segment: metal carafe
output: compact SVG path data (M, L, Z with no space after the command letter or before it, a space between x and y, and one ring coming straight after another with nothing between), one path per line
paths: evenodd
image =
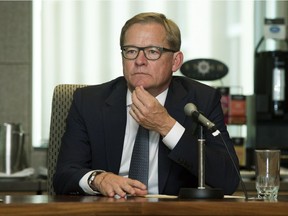
M23 131L22 126L21 124L11 123L2 123L4 124L0 124L0 172L9 175L22 170L28 167L28 162L27 164L28 159L28 155L26 151L25 150L25 135Z

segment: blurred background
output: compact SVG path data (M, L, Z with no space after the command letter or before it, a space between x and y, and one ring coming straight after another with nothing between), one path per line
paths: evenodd
M33 63L33 90L33 146L46 146L48 138L52 92L56 84L64 83L98 84L122 75L121 57L119 41L120 31L126 20L141 12L154 11L163 13L179 25L182 35L182 50L184 54L184 61L197 58L216 58L229 66L229 75L223 78L223 84L218 81L215 85L241 86L244 94L253 94L253 66L254 32L254 14L255 1L211 1L203 0L181 1L147 0L140 1L106 0L58 1L35 1L33 9L33 20L34 24L33 33L33 44L34 48Z
M184 62L194 59L204 58L217 60L223 62L230 70L224 78L213 81L200 81L212 86L222 88L229 88L229 95L243 96L240 100L249 103L257 93L261 94L260 107L263 101L270 104L271 98L271 88L267 94L255 91L255 73L255 48L264 35L265 19L272 19L281 18L286 32L288 19L288 2L276 0L259 1L247 0L78 0L34 0L32 1L0 1L0 121L2 125L7 122L21 124L21 130L25 135L25 142L31 149L29 156L32 167L46 166L46 151L48 146L52 96L54 87L59 84L99 84L110 80L122 75L121 56L119 41L120 31L126 20L139 13L151 11L163 13L179 25L182 35L182 50L184 54ZM256 138L270 130L266 125L271 125L279 131L286 131L288 126L287 105L288 101L285 97L286 106L283 116L284 121L275 120L270 109L258 111L264 113L259 121L264 123L264 130L258 131L263 125L257 125L254 118L252 124L249 129L250 120L245 116L255 116L255 108L244 105L242 111L245 119L238 122L227 123L230 134L243 140L235 140L241 147L239 154L245 153L245 149L260 146ZM265 52L279 50L277 42L273 40L261 44L260 50ZM271 85L266 85L266 80L272 80L271 76L264 76L265 80L259 78L264 89L270 89ZM288 149L287 142L276 147ZM249 143L249 131L254 133ZM285 72L288 63L287 58L284 66ZM179 70L176 75L184 75ZM269 73L262 68L263 74ZM240 98L235 96L236 102ZM261 77L259 70L257 74ZM287 40L287 35L283 40Z

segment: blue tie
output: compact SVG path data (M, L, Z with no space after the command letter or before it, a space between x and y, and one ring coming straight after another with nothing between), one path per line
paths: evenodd
M146 129L140 125L139 126L138 131L136 137L132 154L129 173L129 178L135 179L138 180L144 184L148 187L149 164L149 130Z

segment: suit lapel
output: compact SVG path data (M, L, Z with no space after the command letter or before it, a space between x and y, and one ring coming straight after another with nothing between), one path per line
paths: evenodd
M102 111L104 118L104 126L105 128L104 133L106 145L106 150L108 166L109 170L116 174L118 174L120 167L122 153L125 133L127 112L126 107L126 97L127 89L126 82L120 82L120 84L115 86L115 88L111 90L111 95L107 99Z
M187 102L187 92L177 81L173 80L172 81L172 82L169 88L169 89L165 103L165 107L170 115L174 118L182 125L186 117L184 113L184 107ZM169 173L171 169L172 163L171 158L170 160L168 156L170 152L170 151L166 146L160 139L159 145L158 166L158 172L159 193L163 193Z

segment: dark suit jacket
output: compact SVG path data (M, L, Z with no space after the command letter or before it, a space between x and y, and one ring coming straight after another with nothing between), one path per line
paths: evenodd
M79 180L89 171L93 169L100 169L118 174L120 167L126 124L126 101L127 85L123 76L116 79L100 85L90 86L75 90L74 97L67 119L67 124L59 154L56 172L54 176L54 188L57 194L82 194L83 192L79 185ZM197 122L193 121L191 117L187 117L183 110L184 106L188 103L194 103L201 112L209 119L216 124L228 146L230 152L237 166L238 166L238 160L224 123L219 92L213 88L184 77L173 77L168 93L165 106L171 116L187 129L186 130L174 149L171 152L159 139L159 158L158 162L159 178L159 194L166 194L177 195L181 187L198 187L198 178L197 129ZM231 160L228 155L225 147L219 136L214 138L210 132L204 129L206 141L206 154L205 158L206 168L206 182L209 186L223 189L225 194L230 194L234 192L238 185L239 181Z

